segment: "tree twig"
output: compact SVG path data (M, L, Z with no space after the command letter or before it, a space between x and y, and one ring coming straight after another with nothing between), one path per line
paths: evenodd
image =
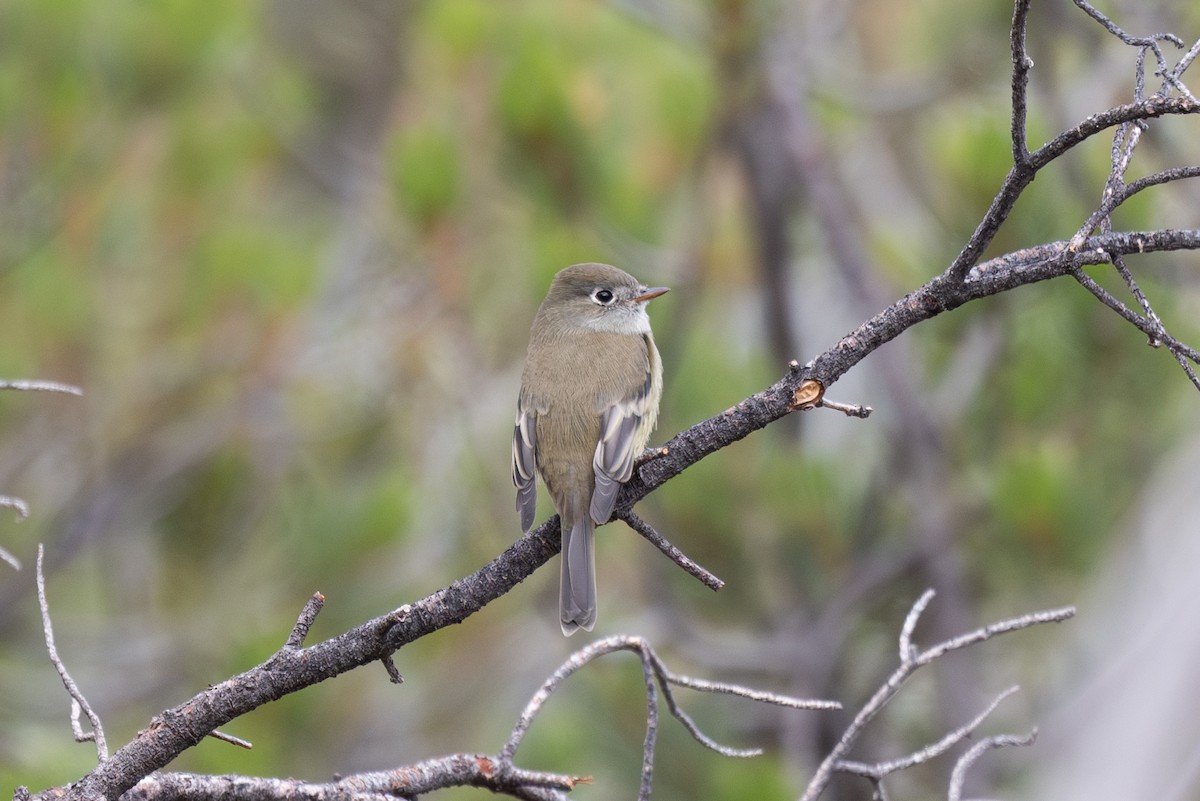
M43 391L63 393L79 396L83 394L79 387L59 382L33 379L9 379L0 381L0 390L31 391ZM18 520L25 520L29 515L29 506L23 499L5 495L0 495L0 508L10 508L16 512ZM0 560L5 562L17 570L21 570L21 564L17 557L4 548L0 548Z
M682 569L689 574L714 591L723 589L725 582L689 557L630 509L619 510L616 517L642 536Z
M738 749L720 744L705 734L677 703L672 687L680 686L703 692L734 695L765 703L797 709L820 710L840 709L838 702L801 699L753 689L733 684L711 682L675 674L668 669L644 638L622 635L599 640L572 654L543 684L531 699L519 717L510 737L498 756L501 765L510 765L514 756L528 729L546 701L568 677L590 662L601 656L618 651L632 651L640 657L647 694L647 731L643 752L643 763L639 801L649 797L658 720L657 696L661 692L671 713L695 739L709 749L730 757L754 757L762 752L758 749Z
M723 745L704 734L676 702L674 687L684 687L702 692L731 695L794 709L829 710L841 708L836 702L799 699L731 684L707 681L671 672L643 637L615 636L593 643L574 653L540 686L521 713L504 747L496 755L457 753L390 770L356 774L326 783L302 782L290 779L259 779L240 776L210 776L186 773L157 773L146 778L124 795L124 801L154 801L169 798L179 801L261 801L265 798L303 798L309 801L376 801L412 797L455 786L470 786L533 801L560 799L577 785L591 780L586 777L526 770L513 764L517 749L545 703L569 676L602 655L629 650L639 657L648 698L647 733L643 754L640 800L650 796L658 715L658 693L662 693L669 710L700 743L724 756L751 757L762 753L757 749L738 749Z
M898 760L871 764L847 759L847 755L867 726L895 696L906 681L915 671L946 654L987 640L1004 633L1021 630L1035 625L1066 620L1074 615L1074 607L1037 612L997 622L934 645L922 651L913 644L913 634L922 613L934 597L934 590L925 591L912 606L901 628L899 640L900 664L862 707L843 733L839 741L818 767L800 801L814 801L825 789L835 772L849 773L869 777L879 788L881 779L889 773L931 759L971 735L1004 698L1016 691L1015 687L1003 692L982 712L966 725L953 731L935 743Z
M76 742L95 741L98 761L102 764L110 758L101 720L91 707L68 672L56 649L45 585L45 579L43 570L44 548L39 543L36 564L36 584L43 625L45 643L50 659L58 673L71 699L71 721L72 731ZM81 711L86 715L92 728L92 732L83 732L80 720Z
M0 508L8 508L14 510L18 521L26 519L29 514L29 508L27 503L22 499L5 495L0 495ZM6 562L16 570L21 570L21 563L17 557L5 549L0 547L0 560Z
M1196 59L1199 44L1173 65L1161 62L1165 84L1175 95L1135 93L1134 100L1088 117L1015 162L977 228L942 274L872 316L798 370L790 370L780 380L725 411L674 436L662 456L640 466L632 480L622 488L616 509L627 513L641 499L706 456L794 412L795 391L807 380L829 387L879 347L915 325L971 301L1039 281L1080 274L1083 266L1110 263L1115 255L1200 249L1200 229L1133 231L1107 230L1085 237L1077 249L1060 242L1024 249L984 262L978 262L1026 188L1043 167L1099 133L1125 125L1137 125L1162 116L1200 114L1200 105L1182 83L1183 71ZM133 740L63 793L72 798L116 798L149 772L160 768L225 723L265 703L360 666L382 659L387 665L391 655L409 642L463 620L517 585L559 551L558 521L553 517L479 570L424 598L369 621L328 640L304 647L283 648L266 662L207 689L177 707L165 711ZM1013 46L1013 92L1022 102L1013 114L1026 116L1025 73L1030 67L1025 50L1025 0L1016 0L1013 23L1022 27L1009 33ZM1167 36L1157 35L1141 45L1135 70L1140 75L1146 51L1158 58ZM1172 344L1153 322L1130 309L1132 321L1150 336ZM1013 120L1015 155L1028 148L1021 116ZM1118 150L1114 164L1128 164L1127 149ZM1180 347L1171 347L1177 361L1189 352Z
M530 801L563 801L565 793L587 778L517 769L500 770L494 755L458 753L429 759L393 770L368 772L349 775L332 782L312 782L293 779L263 778L234 775L208 775L176 772L151 774L122 796L124 801L262 801L266 799L304 799L308 801L392 801L416 797L448 787L475 787Z
M325 598L321 592L315 592L309 599L303 607L295 625L284 644L284 648L297 649L302 647L312 625L324 606Z
M34 379L11 379L7 380L0 380L0 390L35 391L44 391L62 393L78 396L84 395L82 389L76 386L60 382Z
M987 707L967 723L948 733L939 740L905 756L883 762L865 763L849 760L842 760L834 764L835 771L862 776L878 782L888 775L928 761L946 752L951 748L974 734L979 727L985 721L1004 699L1017 692L1020 688L1014 685L1001 693L989 703Z
M1030 746L1036 741L1037 729L1033 728L1028 735L995 735L983 738L964 753L956 763L952 771L948 794L948 801L961 801L963 783L964 785L967 770L986 752L997 748L1015 746Z

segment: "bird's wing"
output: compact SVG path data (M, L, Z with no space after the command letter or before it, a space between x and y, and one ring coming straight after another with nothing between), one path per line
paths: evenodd
M535 459L536 421L535 412L519 402L515 424L512 445L512 480L517 490L516 501L516 509L520 516L522 532L528 531L532 525L536 509L536 463Z
M646 421L655 415L656 410L651 408L655 401L652 396L652 358L648 346L640 365L645 377L634 392L604 408L600 414L600 436L593 459L595 485L590 508L590 515L597 524L606 523L611 516L620 485L629 480L632 474L634 462L644 447L650 423Z

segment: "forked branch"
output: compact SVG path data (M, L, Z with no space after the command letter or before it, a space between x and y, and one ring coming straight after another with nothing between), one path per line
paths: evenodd
M95 741L98 761L102 763L110 757L101 720L92 708L70 675L56 648L47 595L43 568L44 548L39 544L37 553L36 574L37 591L46 647L50 658L71 700L70 724L76 742ZM82 727L80 717L81 713L86 715L91 726L91 732L85 732Z
M557 691L566 679L602 655L626 650L639 655L647 694L647 725L639 799L648 799L651 791L660 694L670 712L697 741L725 757L754 757L761 752L757 749L738 749L718 743L703 732L677 702L675 690L681 687L709 693L729 694L765 703L797 709L828 710L841 708L836 702L798 699L736 685L697 679L670 671L644 638L629 636L613 636L588 645L571 655L539 688L520 715L507 742L498 754L458 753L390 770L356 774L326 783L178 773L155 774L142 781L124 796L125 801L149 801L168 797L180 801L206 801L217 798L235 801L305 798L309 801L378 801L382 798L407 798L450 787L470 786L521 799L560 799L577 785L589 781L586 777L526 770L514 764L515 753L547 700Z
M1083 267L1114 263L1135 297L1137 310L1115 298L1105 302L1156 342L1168 347L1199 389L1193 368L1197 354L1171 334L1118 258L1130 254L1200 249L1200 229L1116 230L1110 216L1130 194L1196 176L1195 164L1127 183L1124 176L1147 125L1156 118L1200 114L1200 105L1182 80L1200 50L1200 42L1172 64L1165 49L1183 41L1167 34L1131 38L1082 0L1075 3L1122 41L1137 49L1134 59L1135 89L1132 100L1088 117L1031 152L1026 137L1028 79L1033 66L1026 48L1028 0L1016 0L1010 38L1013 54L1012 167L974 233L942 273L875 314L802 367L790 369L776 383L671 438L660 456L641 465L617 499L618 516L637 521L630 511L639 500L707 456L796 411L799 388L813 382L826 389L876 349L921 322L975 300L1049 278L1071 276L1103 300ZM133 740L77 783L44 793L64 798L113 799L224 724L268 702L363 665L383 661L396 681L391 655L410 642L461 621L515 587L559 551L558 521L553 517L479 570L424 598L398 608L328 640L307 646L291 642L262 664L204 690L181 705L163 712ZM1096 208L1070 240L1029 247L982 263L980 259L1039 170L1093 137L1111 129L1114 136L1114 169ZM812 799L842 762L864 724L890 699L907 673L922 665L921 654L903 657L900 670L868 705L816 777L806 797ZM1144 93L1145 61L1150 56L1164 83L1158 92ZM650 686L663 680L654 660L642 654L656 679L646 681L651 705L658 701ZM977 639L967 638L958 648L1001 631L984 629ZM1017 628L1043 621L1018 619ZM930 660L938 655L936 648L923 652ZM1010 742L995 739L991 748Z
M1002 692L983 710L970 721L936 741L901 758L873 763L850 760L847 755L868 726L897 694L906 681L920 668L951 652L983 642L999 635L1025 629L1040 624L1065 621L1075 615L1074 607L1069 607L1033 613L991 624L922 650L913 645L913 634L921 615L936 594L931 588L919 597L906 617L899 638L900 664L859 711L843 733L838 743L819 766L800 801L814 801L824 790L835 772L866 777L875 785L877 797L887 797L881 781L890 774L932 760L973 735L1002 701L1019 689L1014 686ZM982 753L971 750L960 759L952 776L950 797L961 792L962 777L966 770ZM1027 744L1033 740L1031 735L1024 739L1007 736L994 741L988 748L1011 744Z

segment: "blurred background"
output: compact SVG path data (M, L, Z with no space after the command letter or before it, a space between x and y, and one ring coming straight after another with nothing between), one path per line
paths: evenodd
M94 765L94 748L70 742L67 699L45 655L34 589L33 554L43 541L58 649L119 747L159 711L265 659L282 644L307 596L319 589L329 600L310 637L320 640L440 587L488 562L519 534L508 465L512 418L529 323L554 271L576 261L607 261L673 291L651 307L667 378L657 443L775 381L791 358L804 362L891 301L945 268L977 223L1007 170L1011 7L1004 3L846 1L310 0L113 2L16 0L0 5L0 376L75 382L86 395L0 394L0 492L26 498L32 518L0 517L0 544L26 563L20 573L0 564L0 774L4 790L67 783ZM986 756L967 790L1030 797L1119 797L1122 780L1148 798L1196 797L1200 734L1184 688L1200 666L1196 489L1200 466L1199 396L1170 356L1064 279L979 302L928 322L874 353L828 393L877 410L866 422L819 410L783 421L693 467L638 506L640 515L728 583L714 595L618 523L599 532L600 634L644 634L678 672L859 705L893 668L900 621L924 587L939 591L916 635L924 644L1011 615L1075 602L1082 614L1066 625L1012 635L950 658L913 681L852 756L894 758L967 721L1007 685L1022 684L982 732L1042 730L1036 747ZM172 769L323 779L458 751L496 752L530 694L584 638L559 635L556 561L479 614L398 653L403 687L372 666L267 706L227 726L252 752L211 740L184 754ZM661 724L655 798L794 798L849 718L681 693L684 704L717 740L767 750L758 760L733 761L704 750L671 721ZM517 759L526 768L594 775L572 799L635 797L645 705L636 660L616 655L581 672L550 703ZM1031 145L1132 96L1134 55L1066 0L1033 4ZM988 255L1070 236L1099 199L1110 147L1100 136L1038 177ZM1174 334L1200 343L1200 258L1185 253L1129 261ZM1196 185L1148 191L1118 213L1121 228L1198 227ZM1130 32L1200 35L1196 3L1115 0L1103 8ZM1194 120L1155 121L1134 163L1134 174L1200 161ZM892 781L893 798L944 793L951 763L942 760ZM865 781L838 780L826 798L870 798Z

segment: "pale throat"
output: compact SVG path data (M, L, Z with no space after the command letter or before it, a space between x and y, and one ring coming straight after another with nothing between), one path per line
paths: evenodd
M608 309L597 315L588 315L585 319L585 325L593 330L624 334L639 335L651 333L649 318L644 303L638 303L634 309L618 308Z

